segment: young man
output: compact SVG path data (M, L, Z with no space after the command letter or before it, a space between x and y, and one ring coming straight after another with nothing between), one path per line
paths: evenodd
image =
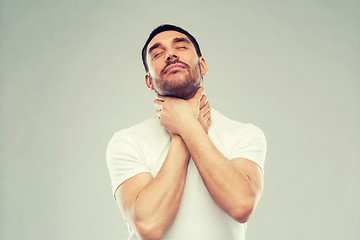
M245 239L246 224L258 201L263 189L263 170L266 148L265 138L261 130L253 125L236 122L211 109L204 92L202 77L207 73L207 65L195 38L186 31L173 25L161 25L151 33L142 51L143 62L146 71L145 80L147 87L158 94L153 104L159 109L155 111L155 116L139 124L115 133L108 146L107 159L114 195L119 207L129 226L130 234L129 239L168 239L175 240L196 239L219 240Z

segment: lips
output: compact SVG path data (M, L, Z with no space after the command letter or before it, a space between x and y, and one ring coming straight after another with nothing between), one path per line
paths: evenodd
M172 64L168 66L165 70L165 74L176 69L176 68L180 68L184 69L185 67L181 64Z

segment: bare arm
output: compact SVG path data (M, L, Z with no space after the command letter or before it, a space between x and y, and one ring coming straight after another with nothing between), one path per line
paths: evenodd
M150 173L141 173L127 180L119 186L116 192L116 197L118 205L132 228L143 239L161 239L162 235L166 231L173 221L178 209L181 199L185 182L189 156L187 149L181 138L177 135L172 137L168 154L159 172L154 179Z
M242 158L238 158L230 160L225 158L216 148L200 125L196 120L199 114L198 109L202 89L199 89L194 98L187 100L176 99L167 97L161 97L154 102L162 107L163 111L156 113L161 117L160 122L168 131L178 134L182 137L200 173L204 183L215 202L227 213L239 222L246 222L251 214L262 192L263 186L263 176L260 167L252 161Z
M216 148L212 143L208 136L197 122L189 122L188 125L180 134L186 144L187 147L211 196L220 207L237 221L242 223L247 222L261 195L263 187L263 176L260 167L252 161L242 158L238 158L230 160L224 157Z
M172 136L168 154L159 172L154 179L150 173L141 173L129 179L120 185L115 194L118 205L128 222L141 238L146 239L160 239L163 234L169 227L175 218L181 199L185 183L188 163L190 155L182 139L179 135L169 134ZM206 95L201 99L200 106L200 112L198 121L204 132L208 131L211 122L210 113L210 106L207 100Z

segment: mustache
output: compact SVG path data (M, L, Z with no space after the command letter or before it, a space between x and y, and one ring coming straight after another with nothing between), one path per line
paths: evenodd
M179 63L185 66L185 68L189 69L190 67L189 65L177 59L173 61L169 61L164 67L161 71L160 74L162 75L164 74L167 67L173 64L175 64Z

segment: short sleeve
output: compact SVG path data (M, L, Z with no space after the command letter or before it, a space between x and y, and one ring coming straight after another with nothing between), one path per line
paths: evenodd
M143 151L140 146L140 143L129 134L125 131L121 131L114 134L107 147L106 157L108 168L110 175L113 195L115 196L115 193L118 187L122 183L128 179L140 173L147 172L151 172L146 166L144 160L144 155Z
M238 158L245 158L250 160L256 163L263 171L264 167L266 152L267 145L266 144L266 140L263 132L257 127L251 124L247 124L247 126L239 133L234 135L234 143L233 147L231 151L231 159Z

